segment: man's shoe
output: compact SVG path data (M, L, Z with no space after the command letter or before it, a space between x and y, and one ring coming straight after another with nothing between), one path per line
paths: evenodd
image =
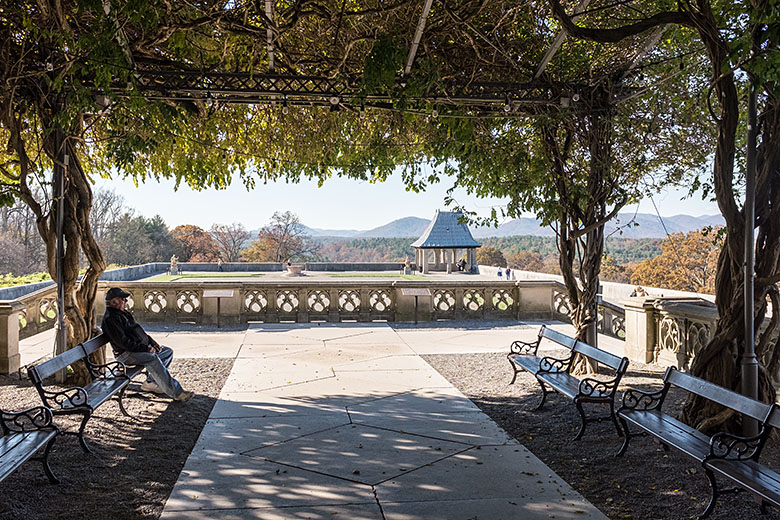
M149 392L157 394L163 394L164 392L160 386L156 383L152 381L147 381L141 384L141 390L145 392Z
M182 391L181 393L177 395L174 399L176 401L182 402L186 402L192 399L194 395L194 392L190 391Z

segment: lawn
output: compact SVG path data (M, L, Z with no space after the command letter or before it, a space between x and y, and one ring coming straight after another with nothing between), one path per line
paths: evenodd
M263 276L263 273L237 272L202 272L200 273L185 273L177 275L172 275L162 274L146 279L146 281L165 282L176 281L180 279L203 278L234 278L239 277L243 278L248 277L256 277Z
M348 273L328 273L328 276L334 277L355 278L395 278L409 280L425 280L429 279L422 275L407 275L398 273L376 272L350 272Z

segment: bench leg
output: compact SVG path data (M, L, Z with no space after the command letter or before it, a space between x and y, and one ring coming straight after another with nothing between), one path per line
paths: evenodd
M514 363L510 360L507 360L510 362L510 366L511 366L514 372L513 377L510 383L509 384L511 385L515 383L518 372L519 372Z
M125 385L120 391L117 397L118 401L118 405L120 409L121 412L126 416L134 419L134 418L126 409L123 402L123 398L126 390L129 385Z
M629 445L631 435L630 434L629 428L627 423L624 419L620 418L620 423L622 424L624 437L624 441L621 447L617 453L616 456L620 457L624 455Z
M48 459L51 450L54 443L58 436L55 436L47 443L41 460L44 470L49 480L53 484L58 484L59 480L54 474L50 467Z
M580 440L584 434L586 428L586 424L587 420L581 401L575 400L575 404L579 413L581 417L581 425L579 430L573 440Z
M621 437L623 436L623 431L618 422L614 407L614 399L610 401L610 417L617 431L618 436Z
M710 483L712 490L712 494L711 499L702 514L697 517L697 520L702 520L708 517L712 512L716 504L717 499L719 495L717 484L714 473L709 469L705 467L705 472Z
M539 404L535 409L534 407L534 411L538 411L542 409L545 403L548 392L545 385L542 381L537 378L537 382L538 382L540 386L542 391L542 395L541 400Z
M86 425L88 421L91 416L91 413L86 413L81 423L79 428L78 433L79 442L83 450L87 453L93 453L89 446L88 446L84 437L84 432Z

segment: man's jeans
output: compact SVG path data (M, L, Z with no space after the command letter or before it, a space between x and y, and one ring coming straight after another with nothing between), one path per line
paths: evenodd
M160 353L141 352L123 352L115 358L126 365L143 365L147 372L147 381L153 381L162 389L164 393L171 397L175 397L182 393L183 389L177 380L171 377L167 369L170 365L173 357L173 352L171 348L162 345L162 349Z

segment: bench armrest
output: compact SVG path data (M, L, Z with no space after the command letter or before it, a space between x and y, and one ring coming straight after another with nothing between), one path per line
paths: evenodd
M96 379L116 378L125 377L126 375L126 368L125 364L119 361L114 361L104 364L95 364L87 359L87 367L92 377Z
M606 381L586 377L580 381L578 393L579 396L595 397L604 397L613 394L617 388L618 380L617 378Z
M666 394L664 389L654 392L645 392L634 389L629 389L623 392L621 410L625 409L634 410L649 410L660 409Z
M710 453L706 460L713 459L748 460L753 459L757 459L766 440L765 427L762 428L758 435L751 437L744 437L726 432L719 432L713 435L710 439Z
M572 359L571 357L564 359L560 359L548 356L546 356L541 358L539 365L539 372L545 372L554 373L567 372Z
M51 410L44 406L40 406L17 412L13 412L3 411L0 416L4 433L13 432L22 432L38 430L48 427L52 427L52 422L53 416Z
M83 387L73 387L57 392L53 392L46 390L39 391L46 407L53 409L55 408L59 409L69 407L75 407L86 406L88 403L88 395L86 391Z
M532 342L528 342L517 340L512 342L510 346L510 351L509 355L516 354L531 354L536 355L540 344L540 339Z

